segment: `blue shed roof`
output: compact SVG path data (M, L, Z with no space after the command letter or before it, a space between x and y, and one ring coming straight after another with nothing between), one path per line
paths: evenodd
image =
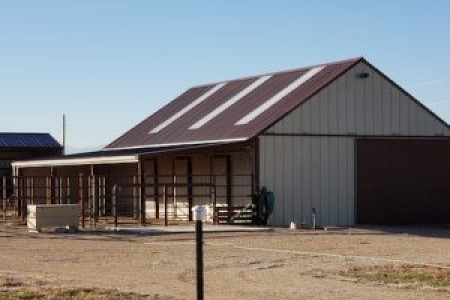
M46 133L0 133L0 148L62 148L61 144L53 138L50 134Z

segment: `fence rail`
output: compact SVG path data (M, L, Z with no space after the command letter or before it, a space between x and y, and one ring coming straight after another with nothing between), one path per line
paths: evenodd
M222 175L202 175L146 176L141 179L137 176L88 176L80 174L76 176L8 176L1 177L0 188L0 221L13 220L25 221L27 212L26 208L28 204L79 204L81 226L96 226L100 223L140 222L143 226L148 222L163 220L166 225L170 222L177 221L192 221L192 206L208 204L212 206L213 214L213 222L218 223L244 223L245 215L249 224L254 194L253 187L253 177L249 175L234 175L229 177ZM238 213L240 217L233 217Z

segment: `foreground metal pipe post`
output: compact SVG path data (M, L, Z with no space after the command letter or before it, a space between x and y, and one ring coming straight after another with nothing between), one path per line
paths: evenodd
M168 224L168 208L166 192L166 185L164 185L163 188L163 197L165 212L164 210L165 219L164 223L167 228Z
M197 300L203 300L204 298L204 280L203 251L203 238L202 221L200 220L196 220L196 259L197 265L196 263L197 279Z

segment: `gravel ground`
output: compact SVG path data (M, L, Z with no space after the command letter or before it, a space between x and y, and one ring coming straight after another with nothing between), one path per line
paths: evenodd
M426 286L410 286L360 281L342 274L353 267L363 267L408 264L424 264L431 267L450 268L450 229L443 228L379 227L375 228L340 229L315 231L279 229L272 232L248 233L209 233L205 235L205 299L212 299L444 299L450 299L450 292ZM142 235L95 233L82 232L75 234L47 232L37 234L27 232L25 227L0 224L0 277L43 283L53 287L72 287L117 289L121 292L134 292L159 299L195 299L195 253L194 234Z

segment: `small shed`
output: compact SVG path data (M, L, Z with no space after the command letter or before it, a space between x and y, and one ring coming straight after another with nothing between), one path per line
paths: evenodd
M12 172L11 162L18 160L25 160L46 157L53 157L62 155L62 145L54 139L50 134L46 133L0 133L0 176L11 176Z
M89 197L96 207L108 206L108 192L98 190L99 185L109 187L118 182L129 187L127 193L135 197L121 199L125 212L159 218L163 210L170 209L171 217L191 219L190 210L194 204L211 203L226 208L228 221L232 221L242 208L252 204L263 187L274 193L275 203L269 224L283 227L293 222L311 225L313 221L320 226L345 226L357 224L395 224L450 223L450 186L445 182L450 165L450 126L363 57L285 71L260 75L193 87L131 129L99 152L87 154L81 157L69 156L60 159L14 163L17 175L34 176L39 173L54 176L77 176L82 173L91 176L89 181L78 185L90 187ZM170 205L162 207L163 193Z

